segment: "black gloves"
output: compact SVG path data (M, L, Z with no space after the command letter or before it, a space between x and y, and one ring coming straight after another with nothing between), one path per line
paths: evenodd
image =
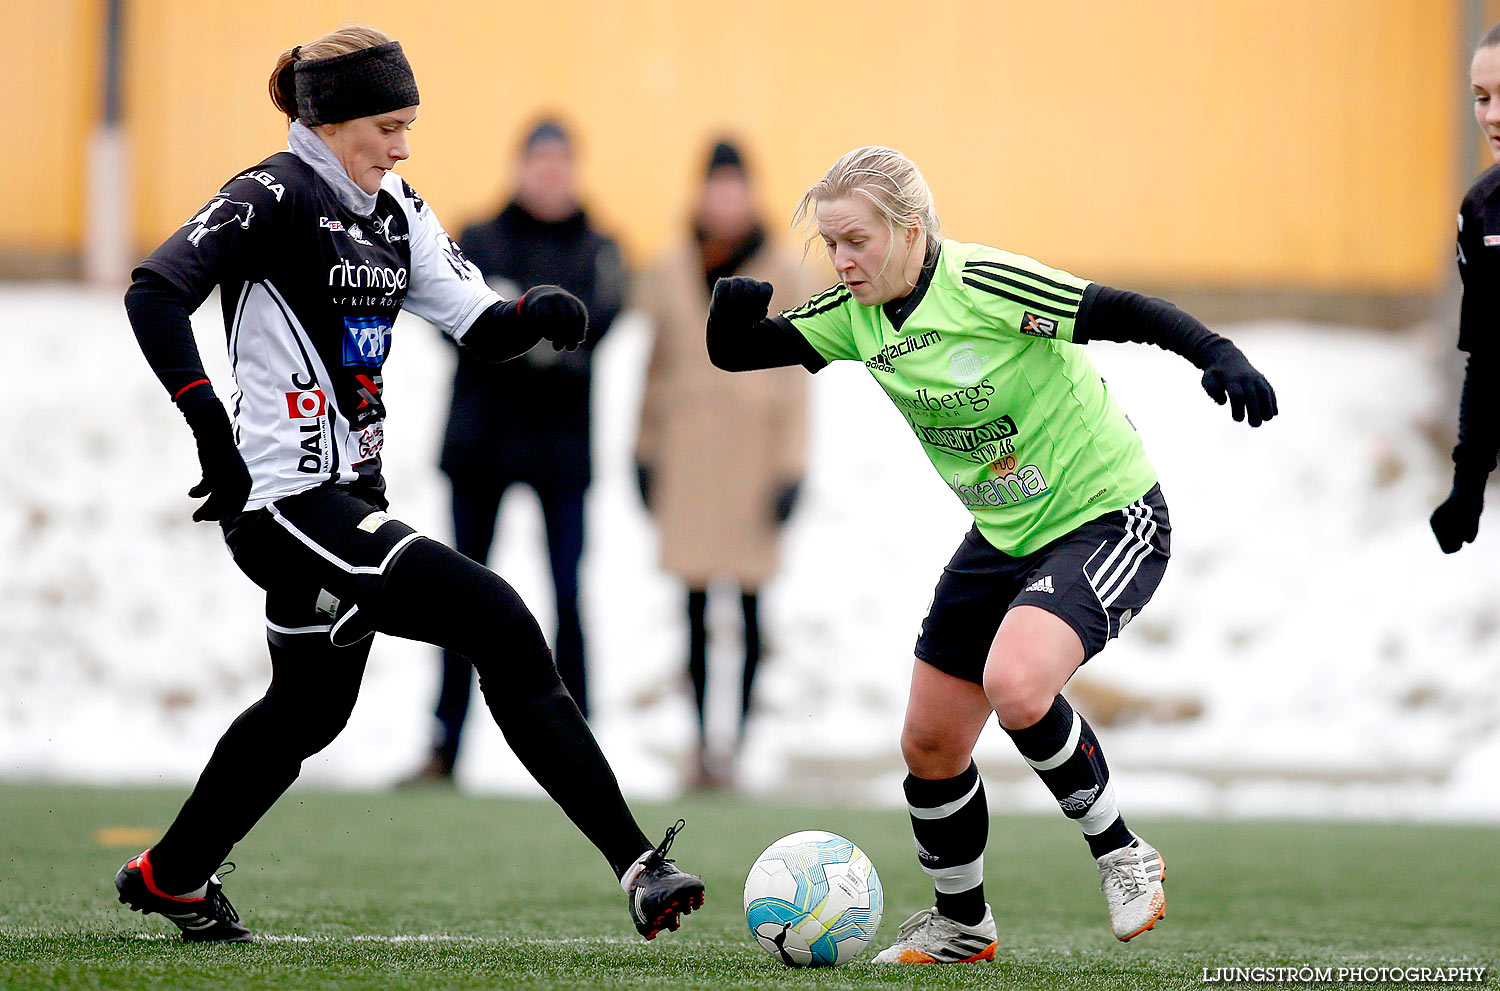
M1268 380L1251 365L1240 350L1225 338L1214 342L1209 363L1203 366L1202 386L1210 397L1220 405L1229 402L1233 419L1238 422L1247 419L1252 428L1274 417L1278 412L1275 394Z
M193 498L208 497L193 513L192 518L196 522L221 520L242 510L250 492L251 480L250 474L237 448L229 418L222 404L206 383L189 389L176 404L194 433L202 474L202 480L187 493Z
M583 302L561 287L550 285L540 285L529 290L517 300L517 313L524 328L551 342L555 351L576 350L585 340L588 327L588 312Z
M1477 535L1479 519L1483 508L1484 492L1484 481L1461 480L1456 477L1449 497L1431 514L1430 525L1444 554L1456 553L1463 544L1474 541Z
M720 278L714 286L708 319L708 334L712 338L718 330L732 332L749 328L766 317L774 290L772 284L745 277Z
M783 484L777 491L773 507L773 518L778 525L783 525L787 523L792 513L800 493L800 482L792 481Z
M652 510L653 470L643 462L637 461L635 466L637 483L642 502L648 511Z

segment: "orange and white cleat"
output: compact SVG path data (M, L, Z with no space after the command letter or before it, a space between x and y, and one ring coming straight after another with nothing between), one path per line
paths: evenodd
M997 947L997 930L990 907L987 903L983 919L977 925L965 925L940 914L935 907L915 914L900 926L897 941L879 953L872 962L879 964L915 964L972 963L993 960Z
M1127 941L1154 927L1165 915L1164 879L1165 875L1164 859L1156 849L1137 836L1130 844L1097 858L1101 879L1101 887L1106 896L1113 933L1120 941Z

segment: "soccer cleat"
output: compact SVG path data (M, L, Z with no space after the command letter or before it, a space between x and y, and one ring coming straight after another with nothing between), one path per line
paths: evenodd
M169 895L155 886L148 850L128 861L118 872L115 879L120 902L144 914L158 913L169 919L181 929L183 939L188 941L249 942L255 940L252 932L240 924L239 917L223 892L218 876L211 876L207 883L207 893L202 897L187 898Z
M1121 941L1127 941L1152 928L1165 914L1164 878L1165 874L1164 860L1157 850L1137 836L1130 844L1097 858L1101 879L1101 887L1107 898L1113 934Z
M919 912L900 925L896 942L879 953L872 962L879 964L914 964L969 963L993 960L997 947L997 930L990 906L986 904L983 919L976 925L965 925L940 914L935 907Z
M667 832L660 845L642 855L622 876L621 885L627 895L630 914L639 934L651 941L663 928L674 931L680 928L680 915L687 914L704 905L704 885L701 879L677 868L674 861L665 857L675 837L686 825L680 818Z

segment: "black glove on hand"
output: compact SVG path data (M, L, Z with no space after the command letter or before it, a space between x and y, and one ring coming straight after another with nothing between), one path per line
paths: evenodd
M716 328L732 331L751 327L766 317L774 290L772 284L745 277L719 278L714 287L708 319L709 333L713 334Z
M196 522L220 520L242 511L251 489L251 476L236 446L231 424L225 409L207 384L193 388L176 403L193 431L202 472L202 480L187 493L193 498L208 497L193 513L192 519Z
M585 340L588 327L588 314L585 304L566 290L554 285L539 285L525 292L517 302L517 312L524 325L552 343L554 350L576 350Z
M1210 361L1204 368L1202 384L1209 396L1220 405L1229 402L1233 419L1237 422L1247 419L1252 428L1274 417L1278 412L1275 394L1269 382L1248 361L1240 350L1228 340L1217 341Z
M647 510L651 512L654 474L651 468L643 462L637 461L635 466L637 483L642 502Z
M1444 554L1456 553L1463 544L1474 541L1477 535L1479 520L1483 507L1484 485L1456 480L1448 497L1431 515L1430 525Z
M773 507L773 518L778 525L782 525L788 522L800 494L800 482L792 481L782 485L776 495Z

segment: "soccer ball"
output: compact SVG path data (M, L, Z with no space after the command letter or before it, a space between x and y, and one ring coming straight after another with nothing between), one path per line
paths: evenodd
M783 836L764 851L751 868L745 884L744 901L748 926L759 947L791 967L832 966L854 959L874 937L882 916L883 894L879 877L870 859L848 839L830 832L807 830Z

